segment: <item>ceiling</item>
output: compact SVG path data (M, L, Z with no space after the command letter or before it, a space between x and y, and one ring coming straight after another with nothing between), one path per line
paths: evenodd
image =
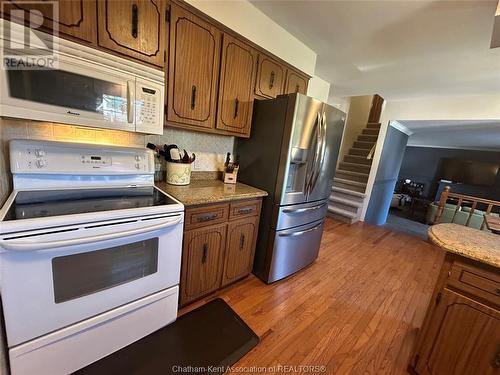
M490 49L490 44L497 0L441 0L437 1L415 0L400 1L356 0L347 1L331 0L327 1L307 0L249 0L255 6L316 52L318 56L316 75L332 83L331 96L348 96L378 93L388 100L415 97L429 97L443 95L481 95L498 94L500 90L500 48Z
M424 146L448 148L491 150L498 150L500 154L500 121L483 120L451 121L397 121L412 132L408 141L408 145L413 146Z

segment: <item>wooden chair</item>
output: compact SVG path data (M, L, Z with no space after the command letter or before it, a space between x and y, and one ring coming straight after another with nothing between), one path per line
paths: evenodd
M440 222L445 206L448 200L452 200L456 201L456 207L451 222L453 223L456 215L460 210L463 203L470 203L471 205L470 211L465 226L468 226L476 208L477 208L478 202L487 206L485 213L486 215L491 213L494 207L500 208L500 201L491 200L460 194L450 192L450 186L446 186L441 194L434 222L436 225ZM484 229L485 224L484 217L480 230Z

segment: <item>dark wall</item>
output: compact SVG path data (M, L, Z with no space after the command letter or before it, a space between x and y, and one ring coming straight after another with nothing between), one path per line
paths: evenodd
M440 163L442 158L455 158L459 159L489 162L500 162L500 152L472 150L450 149L408 146L406 149L399 175L399 180L404 179L410 179L419 182L425 183L424 195L430 199L434 199L438 190L440 177ZM495 200L500 200L500 173L498 173L495 186L478 186L463 184L452 184L451 189L453 192Z

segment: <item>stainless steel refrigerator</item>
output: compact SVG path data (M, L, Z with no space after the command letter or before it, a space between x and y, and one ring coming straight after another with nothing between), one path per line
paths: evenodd
M240 158L239 181L258 187L268 192L269 196L264 198L253 273L268 284L286 277L309 265L317 258L341 141L346 114L337 109L310 97L300 94L289 94L270 100L255 100L254 107L251 139L237 139L236 151Z

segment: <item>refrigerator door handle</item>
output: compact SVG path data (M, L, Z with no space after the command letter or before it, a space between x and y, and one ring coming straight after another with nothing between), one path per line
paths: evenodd
M313 191L316 185L323 164L326 145L325 139L327 122L326 121L326 114L324 111L321 117L321 122L319 123L317 136L318 138L314 162L313 166L314 166L310 180L308 192L308 195Z
M312 160L310 168L307 169L304 184L304 194L307 198L309 194L310 190L310 186L314 172L316 161L316 152L313 156L313 160ZM322 120L320 111L319 113L318 111L315 126L316 132L316 136L318 139L318 130L321 126L321 122ZM316 147L317 149L317 144Z
M309 232L312 232L319 229L323 224L323 222L322 222L317 225L309 229L304 230L295 232L278 233L279 237L286 237L299 236Z
M319 205L304 208L296 209L285 209L284 208L283 213L292 214L304 213L305 212L316 210L323 208L326 204L326 202L323 203Z

